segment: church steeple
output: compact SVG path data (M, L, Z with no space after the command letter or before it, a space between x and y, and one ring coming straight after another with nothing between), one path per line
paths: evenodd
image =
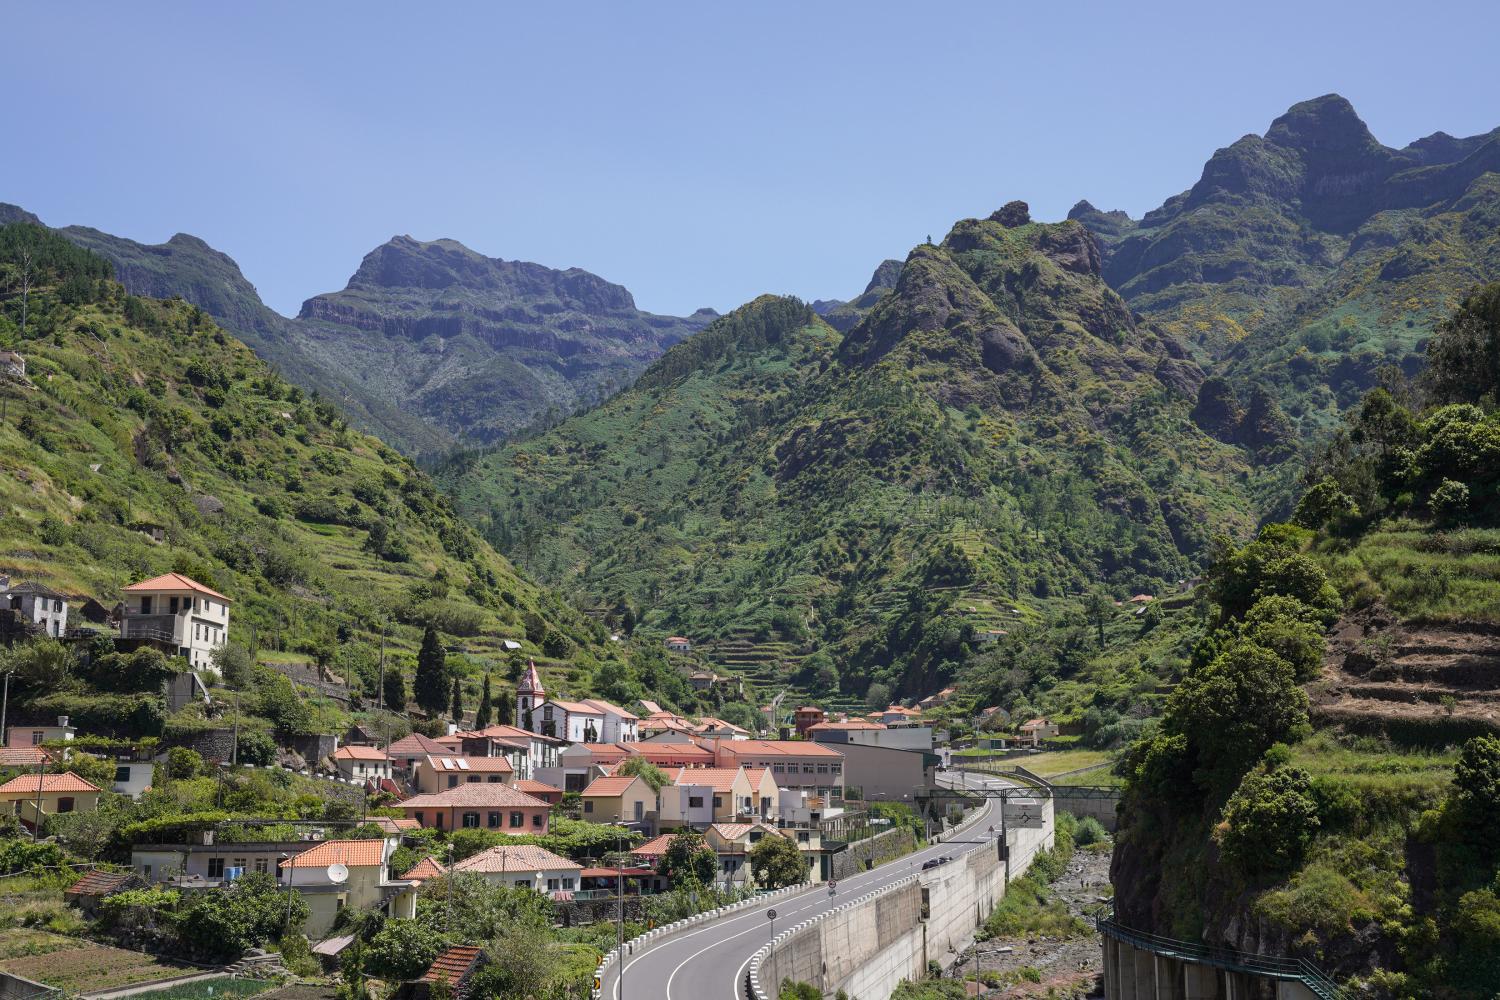
M526 730L535 732L532 719L532 709L545 700L545 691L534 661L528 660L528 665L526 670L517 682L517 711L516 716L517 724Z

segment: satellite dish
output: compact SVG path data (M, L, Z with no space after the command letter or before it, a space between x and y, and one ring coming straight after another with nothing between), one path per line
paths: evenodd
M335 884L342 884L347 881L349 874L349 870L344 864L338 863L333 863L328 866L326 870L327 877L330 883Z

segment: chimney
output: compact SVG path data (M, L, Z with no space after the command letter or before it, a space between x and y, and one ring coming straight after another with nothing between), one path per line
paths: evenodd
M59 728L69 728L69 716L65 715L57 716L57 723Z

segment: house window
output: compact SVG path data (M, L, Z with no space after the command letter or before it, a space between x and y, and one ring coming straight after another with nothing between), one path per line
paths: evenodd
M448 778L448 788L454 788L458 783L458 776L454 775L450 775Z
M420 811L413 813L413 817L416 821L419 827L424 825L423 821L424 819L424 814Z
M149 615L152 611L152 598L148 596L140 598L140 613L143 615Z
M713 805L715 809L722 808L723 802L722 796L717 794L713 796Z
M58 801L58 805L57 809L58 813L68 813L74 811L75 800L71 797L60 797Z
M828 765L824 763L817 764L817 773L822 774L827 774L829 770Z
M811 763L804 763L802 766L802 772L805 774L814 774L814 765Z
M170 614L176 614L179 608L179 598L174 596L169 598L168 608ZM146 599L143 599L143 611L145 603Z
M592 813L594 810L594 803L592 799L583 801L583 811L586 813Z
M207 869L207 876L211 879L219 879L223 877L225 863L223 858L217 857L209 858Z
M841 763L834 763L831 765L832 773L837 775L842 773L842 767Z
M488 783L500 783L502 780L500 776L496 775L492 775L487 778Z
M532 827L540 829L543 825L543 818L541 814L533 814L531 819L532 821Z
M440 812L435 815L435 827L440 830L444 828L444 814Z
M524 824L524 813L517 811L510 812L509 822L509 826L513 828L521 828Z
M689 808L701 808L703 805L703 796L689 796Z
M466 780L466 783L480 783L482 779L480 775L469 775Z
M781 774L785 772L785 765L781 763L775 763L773 766L773 773Z
M797 839L798 843L805 844L810 843L810 833L806 831L799 831L797 834Z
M562 880L562 885L564 890L573 890L575 887L575 879L571 877L567 877Z
M501 813L498 811L490 811L487 815L487 826L491 829L498 829L501 825Z
M34 747L40 745L43 741L44 732L38 731L33 731L31 735L31 743Z
M268 873L268 862L266 858L262 857L256 859L255 866L255 871L258 873Z
M548 891L557 891L559 888L560 880L556 878L547 878L547 887Z
M63 611L63 602L60 600L54 600L53 605L53 611L59 613Z
M515 879L513 885L517 888L531 888L531 881L528 879Z
M465 828L477 828L479 825L479 814L476 812L465 812L462 816L462 826Z

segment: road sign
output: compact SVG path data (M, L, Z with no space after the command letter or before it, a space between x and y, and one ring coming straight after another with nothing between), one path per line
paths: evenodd
M777 916L776 909L772 908L768 910L767 915L769 920L774 921Z

